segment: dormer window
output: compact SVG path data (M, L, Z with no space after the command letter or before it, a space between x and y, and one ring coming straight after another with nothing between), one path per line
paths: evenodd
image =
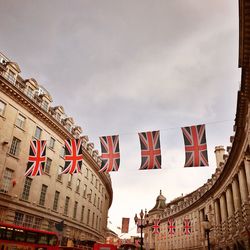
M66 124L65 126L68 131L70 132L71 130L71 125L70 124Z
M60 123L61 119L61 114L60 113L56 113L56 118Z
M29 85L26 90L26 93L28 97L32 99L33 97L33 90Z
M13 84L15 84L16 78L16 76L14 72L10 70L9 71L6 75L7 80Z
M49 103L48 102L44 100L42 103L42 105L41 105L43 109L47 111L48 109Z

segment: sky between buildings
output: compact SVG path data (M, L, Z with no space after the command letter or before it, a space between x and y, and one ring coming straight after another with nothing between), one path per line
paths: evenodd
M34 78L49 91L54 100L53 105L62 105L68 115L74 117L75 123L83 127L83 134L87 134L100 153L99 136L119 134L121 161L119 172L110 173L113 185L113 203L109 212L109 228L121 235L117 227L121 226L122 217L130 217L130 234L135 234L133 216L143 208L152 209L161 189L168 202L178 196L187 194L203 185L215 170L214 148L218 145L230 146L229 138L233 133L233 127L236 109L236 99L240 81L240 71L238 67L238 8L237 1L229 0L177 0L173 1L159 0L87 0L45 0L41 1L25 0L0 0L1 31L0 50L20 66L24 78ZM185 154L181 127L205 123L210 166L201 168L184 168ZM138 132L160 130L162 158L162 170L140 171L140 148Z

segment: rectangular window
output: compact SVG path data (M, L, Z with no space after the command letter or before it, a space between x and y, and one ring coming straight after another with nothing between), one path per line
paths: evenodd
M63 167L61 166L59 166L58 171L57 180L60 181L62 180L62 174L61 174L63 171Z
M87 223L89 226L90 218L90 209L88 209L87 218Z
M91 175L91 182L93 185L94 176L93 172Z
M80 189L80 183L81 183L80 179L77 179L76 188L76 192L79 193Z
M50 173L51 163L52 165L52 160L51 159L47 157L46 163L45 166L44 172L48 174Z
M47 186L43 184L42 187L39 201L39 205L44 206L45 202L46 194L48 186Z
M88 185L84 184L83 197L86 198L87 192L87 186Z
M98 218L99 218L97 214L96 223L96 229L98 229Z
M32 181L32 179L28 177L26 177L23 190L22 195L22 199L27 200L29 199L29 195Z
M9 153L15 156L18 156L20 151L20 148L21 140L17 139L19 138L13 137L12 143L11 144L10 151Z
M89 170L90 169L86 168L86 173L85 178L87 178L88 180L89 174Z
M69 202L70 198L67 196L66 196L64 210L64 215L67 215L68 213Z
M96 194L94 194L94 206L96 206Z
M14 224L17 225L21 225L22 227L23 224L24 214L19 212L15 212Z
M97 208L98 209L99 209L100 203L100 197L98 197Z
M3 116L5 111L6 105L4 102L0 101L0 116Z
M32 99L33 97L33 90L29 85L26 90L26 93L28 97Z
M64 146L61 148L60 155L63 159L65 155L65 148Z
M55 193L53 206L53 210L56 211L57 211L58 207L58 204L60 192L56 191Z
M18 116L16 120L16 126L17 126L23 129L25 124L26 119L23 115L19 114L18 115Z
M66 124L65 126L68 131L70 132L71 130L71 125L70 124Z
M85 206L82 206L81 215L81 222L85 221L84 220L84 214Z
M67 186L70 187L71 187L72 183L72 174L69 174L68 177L68 181Z
M73 213L73 218L76 219L77 211L78 206L78 202L76 201L75 201Z
M61 114L60 113L56 113L56 118L60 123L61 119Z
M90 193L88 195L89 201L91 204L92 200L92 189L90 189Z
M49 148L54 149L55 143L55 139L51 137L49 141Z
M40 229L41 227L42 219L38 217L36 217L35 220L33 227L33 228Z
M44 100L41 105L42 108L47 111L48 109L49 103L48 102Z
M34 138L35 136L36 139L40 139L41 137L42 129L38 127L36 127Z
M98 188L98 179L96 177L95 188Z
M9 70L9 72L6 72L6 79L13 84L15 84L16 78L15 73L13 71Z
M92 227L94 227L95 214L93 211L92 218Z
M23 225L25 227L29 227L30 229L33 225L33 221L34 217L29 215L25 215L25 219Z
M11 186L11 182L13 174L14 171L10 169L6 168L4 173L3 180L2 180L0 192L8 193L9 190Z

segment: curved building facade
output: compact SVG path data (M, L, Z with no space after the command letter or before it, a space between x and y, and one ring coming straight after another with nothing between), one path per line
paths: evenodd
M47 230L55 231L55 224L64 221L63 230L61 234L62 243L70 245L74 242L78 242L87 240L105 242L105 234L107 230L107 222L108 210L112 203L113 194L110 175L99 172L101 161L98 155L98 151L94 149L94 144L88 141L88 136L81 136L82 128L74 124L73 118L66 115L62 106L52 107L52 98L46 89L39 84L35 79L22 79L19 66L0 53L0 172L0 221L10 223ZM64 140L71 138L82 138L83 159L82 173L72 175L68 174L60 174L64 166ZM30 145L30 141L36 139L47 140L45 173L41 176L25 178L24 174L26 170Z
M156 249L160 250L175 249L219 249L223 250L238 249L250 249L250 91L250 80L249 76L250 70L250 1L239 0L239 19L240 23L239 36L239 66L242 70L241 85L238 94L236 116L234 128L235 135L230 138L232 145L227 148L227 154L222 146L215 147L217 166L216 171L204 185L186 196L179 197L167 204L165 197L161 194L157 197L155 207L149 211L149 220L152 225L153 219L160 219L160 233L152 236L151 226L145 228L145 243L148 249Z

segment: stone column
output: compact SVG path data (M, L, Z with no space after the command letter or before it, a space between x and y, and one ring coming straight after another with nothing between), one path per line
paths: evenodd
M231 217L234 213L234 208L233 197L231 187L229 186L226 191L226 195L227 209L228 217Z
M248 190L248 196L250 196L250 158L246 158L244 161L244 165L245 169L246 178Z
M242 202L246 202L248 199L248 195L247 184L246 177L244 171L244 169L242 168L240 168L238 176L239 176L239 185L241 198Z
M219 201L217 200L215 200L215 215L216 225L219 225L221 222L221 217L220 212Z
M220 198L220 204L221 218L221 222L225 222L227 219L227 210L226 203L225 194L223 193Z
M236 178L234 178L232 183L233 199L234 203L234 207L236 211L241 209L241 201L239 187L238 182Z

